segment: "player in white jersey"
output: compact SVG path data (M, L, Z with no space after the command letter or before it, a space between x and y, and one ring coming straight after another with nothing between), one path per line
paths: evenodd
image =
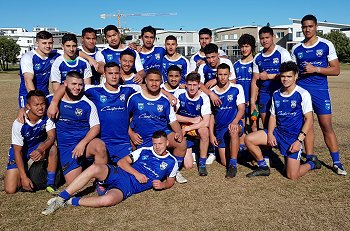
M176 90L180 89L181 71L181 70L177 65L173 65L168 68L167 73L168 77L168 81L166 83L162 83L161 88L168 92L172 94L174 94Z
M65 34L62 38L62 43L63 55L57 58L52 65L50 79L51 79L53 91L55 92L59 86L63 83L66 78L67 73L71 71L77 71L83 76L85 84L91 84L92 73L90 64L85 60L77 55L77 37L73 34Z
M209 97L200 90L200 77L198 73L193 72L186 76L186 89L179 89L174 94L177 98L177 104L175 108L177 120L182 124L182 132L187 138L187 152L185 157L184 166L186 169L192 168L194 160L192 154L192 149L199 136L199 149L200 155L198 163L198 172L200 176L207 176L206 164L209 142L209 124L211 112Z
M305 15L301 21L303 34L304 34L305 38L302 42L294 46L292 50L292 56L294 61L296 61L299 67L300 77L298 80L298 84L310 92L312 99L314 110L318 118L318 121L322 131L324 139L333 161L333 170L339 175L345 175L347 174L340 160L339 146L338 145L337 138L332 126L332 115L331 102L328 85L327 76L338 76L340 72L340 67L337 55L333 44L327 40L317 36L317 20L315 16L311 15ZM306 137L305 144L307 159L317 158L314 155L314 131L312 128Z
M153 146L149 148L144 148L136 150L129 155L118 161L118 167L111 165L94 164L87 169L80 175L64 190L59 195L59 196L49 200L47 208L41 213L45 215L49 215L68 204L74 206L97 207L103 207L116 205L134 194L153 188L157 190L163 190L171 188L175 182L175 177L178 167L176 159L166 150L168 142L166 133L163 131L156 131L152 136L152 140ZM94 178L108 186L105 194L101 196L84 197L82 198L73 196L89 183Z
M247 177L266 176L270 175L270 170L263 157L259 145L265 145L278 148L285 159L285 166L287 178L294 180L299 178L311 170L321 168L321 164L317 159L301 164L300 159L302 151L302 144L306 135L310 130L313 124L312 105L310 93L296 84L298 69L297 65L292 60L281 64L279 70L281 80L283 87L273 93L271 109L270 108L271 115L268 124L268 129L262 130L248 134L245 139L246 144L248 149L258 162L258 168L247 175Z

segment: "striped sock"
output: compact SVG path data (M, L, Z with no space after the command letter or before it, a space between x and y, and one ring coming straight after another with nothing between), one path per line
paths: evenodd
M267 168L268 167L266 162L265 159L261 159L263 160L259 160L257 161L259 168Z
M66 190L62 190L64 191L60 192L58 196L59 196L65 200L66 201L70 199L71 197L71 196Z
M199 166L202 166L206 164L206 162L207 158L204 158L200 157L199 160Z
M55 180L56 176L56 172L48 172L47 175L47 186L52 185L54 185Z
M237 166L237 159L233 158L230 158L229 165L230 166L238 167Z

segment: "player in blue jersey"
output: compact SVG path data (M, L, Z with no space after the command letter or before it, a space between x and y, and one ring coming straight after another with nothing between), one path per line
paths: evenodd
M77 55L77 37L73 34L65 34L62 38L62 47L64 54L56 59L52 65L51 72L51 76L50 76L52 84L53 91L55 92L59 86L63 83L66 78L67 73L71 71L77 71L83 76L85 84L91 84L92 73L90 64L85 60Z
M108 47L107 47L102 50L97 52L96 56L96 61L97 61L102 65L99 65L99 72L102 74L104 70L103 67L105 63L110 62L115 62L120 65L119 60L120 53L124 50L128 49L135 53L135 58L136 56L134 70L136 73L135 82L140 83L142 83L145 73L138 53L130 48L129 48L124 44L121 43L121 35L117 27L113 25L109 25L104 28L104 31L105 37L108 43Z
M87 169L80 175L64 190L59 195L59 196L49 200L47 208L41 214L48 215L63 207L67 204L75 206L96 207L103 207L116 205L134 194L136 194L153 188L156 190L163 190L171 188L175 182L175 177L178 167L176 159L166 150L168 142L166 133L163 131L157 131L152 136L153 147L138 149L122 159L118 162L118 166L108 165L94 164ZM105 194L101 196L84 197L82 198L73 196L89 183L94 178L108 186Z
M181 68L176 65L173 65L169 67L167 71L168 80L166 83L162 83L161 88L168 92L172 94L174 94L176 90L180 89L181 73Z
M207 176L206 164L209 142L209 124L211 112L210 103L209 97L200 90L200 77L198 73L191 73L186 76L186 89L181 89L177 90L174 94L177 98L176 113L176 117L179 122L183 125L182 130L183 134L187 137L187 152L185 157L184 166L186 169L192 168L194 160L192 154L192 148L194 144L196 137L190 136L188 132L192 131L196 131L197 139L199 136L199 148L200 154L198 168L198 172L200 176Z
M252 113L256 109L256 104L258 101L259 108L258 108L263 125L264 123L264 128L267 128L268 117L269 115L269 110L271 103L271 99L273 92L281 87L281 83L278 76L281 63L291 60L289 52L285 49L274 43L273 38L274 36L273 29L267 26L263 26L259 31L259 38L260 42L264 49L254 57L253 66L253 78L251 82L251 90L250 109Z
M197 71L199 67L201 64L205 64L206 62L205 54L203 50L205 46L212 42L212 32L210 29L206 28L203 28L198 32L199 36L200 50L190 58L190 72L195 71ZM227 58L227 56L225 52L219 49L218 52L219 52L219 56L223 58Z
M12 139L11 146L9 150L9 158L5 174L4 183L4 188L5 192L10 194L15 193L20 186L25 190L30 191L37 190L38 187L28 173L31 163L47 159L47 190L52 193L58 190L55 185L57 162L57 149L54 144L56 132L54 122L46 116L46 111L45 94L40 90L32 90L27 93L26 116L25 123L21 123L15 120L12 127ZM40 176L31 176L37 178Z
M123 51L120 54L120 73L121 79L123 84L135 84L134 79L136 75L135 74L133 71L133 67L135 62L135 53L132 51L128 49Z
M262 130L248 134L245 139L246 144L248 149L258 162L258 168L247 175L247 177L266 176L270 175L270 170L265 161L262 155L259 145L266 145L278 148L285 159L285 166L287 178L295 180L304 175L309 171L313 169L317 169L321 168L321 164L317 159L308 161L304 164L300 164L300 159L302 151L302 144L306 135L311 129L313 121L311 96L307 91L296 84L298 71L297 65L292 60L281 64L279 70L281 82L283 87L273 93L271 109L270 108L271 115L268 124L268 129Z
M332 126L332 113L327 76L338 76L340 72L340 66L334 46L330 41L317 36L317 20L315 16L311 15L305 15L301 21L303 34L304 34L305 38L302 42L294 46L292 50L292 56L299 66L300 76L298 80L298 85L308 90L311 95L314 110L318 118L318 121L322 131L324 139L333 161L333 170L339 175L345 175L347 174L340 160L339 148L336 135ZM314 130L311 129L305 141L305 146L307 157L307 159L317 158L314 155Z
M37 48L26 53L22 57L20 61L20 82L18 102L20 108L25 107L26 103L26 97L27 93L31 90L41 90L47 95L50 93L48 88L49 84L50 74L52 64L56 58L60 56L60 55L57 51L53 50L53 37L51 33L46 31L39 31L36 36L36 40Z
M168 81L167 72L168 68L172 65L176 65L181 68L181 79L180 84L184 84L186 75L189 73L189 61L183 56L176 51L177 45L177 40L175 36L171 35L170 35L165 38L165 42L166 54L163 59L162 62L162 72L163 82L167 82Z
M226 178L232 178L236 176L237 172L237 159L239 148L239 138L242 134L244 129L243 128L242 118L245 111L245 103L244 92L242 86L238 84L234 84L229 81L230 71L229 65L222 63L217 68L217 85L211 90L218 95L222 103L220 106L213 106L212 108L213 114L210 119L210 140L213 145L218 148L221 162L222 165L226 166ZM229 160L227 165L226 157L226 153L229 153Z

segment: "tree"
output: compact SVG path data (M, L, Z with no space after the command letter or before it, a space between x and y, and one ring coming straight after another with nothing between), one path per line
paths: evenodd
M346 63L350 62L350 40L343 32L337 31L332 31L332 32L322 35L319 36L322 37L326 39L331 41L334 44L337 55L340 62L344 62Z
M0 69L3 70L8 70L9 68L9 63L14 63L18 61L17 58L17 57L20 53L20 47L17 43L16 45L16 41L10 38L6 37L0 37Z

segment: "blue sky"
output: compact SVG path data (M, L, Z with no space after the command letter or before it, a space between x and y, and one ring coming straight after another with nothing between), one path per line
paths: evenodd
M177 16L166 16L144 17L134 16L122 17L121 21L122 26L130 28L133 30L139 30L144 26L151 25L155 27L169 29L198 30L203 27L215 28L229 26L260 25L265 25L268 21L272 27L274 25L291 24L288 18L301 18L306 14L315 14L319 21L327 20L329 22L350 24L350 2L342 0L325 1L325 0L305 0L279 1L273 0L263 1L259 0L241 1L230 0L214 1L176 0L178 1L158 0L141 1L137 0L132 1L114 0L60 0L58 1L8 1L0 8L0 27L23 27L30 31L34 26L51 27L57 27L62 30L80 33L82 28L89 26L96 28L102 28L108 24L117 24L117 18L102 19L98 16L103 13L111 14L120 12L128 14L133 13L171 13L176 12ZM330 1L332 4L325 3Z

